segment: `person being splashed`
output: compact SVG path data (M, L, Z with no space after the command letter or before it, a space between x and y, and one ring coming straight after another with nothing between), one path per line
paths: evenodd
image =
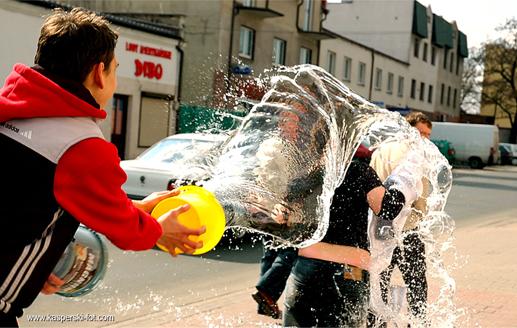
M412 208L403 228L403 238L401 244L394 249L390 265L381 274L380 285L383 301L388 304L388 294L391 276L395 267L399 268L408 290L407 299L411 315L422 324L426 322L427 302L427 294L428 288L426 276L426 269L425 246L418 228L419 224L428 212L426 198L429 194L430 184L425 177L422 181L423 195L412 204ZM383 145L373 153L370 165L377 173L380 179L384 181L403 158L407 150L408 145L404 142L393 141ZM405 117L409 124L418 130L422 138L429 139L432 131L432 123L426 115L420 112L413 112ZM378 323L384 327L387 323ZM372 316L371 325L375 324Z
M369 296L369 275L368 270L370 260L368 234L368 211L369 207L381 219L390 221L396 218L404 206L413 202L419 193L414 174L410 173L423 157L415 150L390 176L387 184L383 185L374 170L366 164L358 161L353 161L347 171L344 182L336 189L330 209L330 220L328 230L321 241L308 247L301 248L298 252L299 256L287 282L285 306L283 321L284 326L361 327L366 325Z

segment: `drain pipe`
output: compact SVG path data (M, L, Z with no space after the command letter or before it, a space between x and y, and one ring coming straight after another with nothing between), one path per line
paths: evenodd
M234 31L235 17L238 13L238 9L236 6L236 1L232 0L232 11L231 18L230 33L229 48L227 70L226 91L227 92L229 92L231 84L231 76L232 74L231 69L232 59L233 43Z
M373 48L371 51L371 69L370 80L369 93L368 100L371 101L372 101L372 96L373 80L375 60L375 54Z

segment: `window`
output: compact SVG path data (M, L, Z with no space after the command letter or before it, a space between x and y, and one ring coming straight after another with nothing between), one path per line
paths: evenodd
M449 71L452 73L453 72L454 60L454 52L451 52L450 61Z
M414 41L414 57L419 57L420 40L419 38L415 38Z
M359 62L358 71L358 84L361 85L365 85L366 73L366 64L361 62Z
M332 51L327 51L327 69L330 74L335 75L336 54L336 53Z
M416 83L415 79L412 79L411 82L411 90L410 97L413 99L415 99L416 91Z
M273 54L272 63L275 65L285 65L286 51L286 41L277 38L273 38Z
M434 66L436 62L436 48L433 46L431 46L431 64Z
M393 73L388 73L387 84L387 92L388 94L392 94L393 92L393 83L394 77Z
M443 68L446 69L447 69L448 53L448 49L445 48L444 51L444 59Z
M299 63L302 64L311 64L312 60L312 50L308 48L302 47L300 49L300 59Z
M404 87L404 78L403 76L399 76L398 79L398 92L397 92L399 97L403 97L404 91L403 93Z
M429 85L428 90L428 100L427 98L428 103L432 104L430 103L432 103L433 93L433 86L431 85Z
M382 86L382 69L378 68L376 68L375 81L375 89L377 90L381 90Z
M423 45L423 61L426 62L427 62L428 52L428 44L424 42Z
M456 108L457 98L457 89L454 89L453 98L453 108Z
M451 88L452 87L448 86L447 93L447 106L450 106L450 100L451 92Z
M239 56L250 59L253 59L254 45L254 40L255 32L254 30L244 26L241 26L240 30L239 51Z
M170 114L173 107L173 102L165 96L145 95L144 93L141 98L140 120L139 124L138 147L149 147L158 141L166 137L175 131L169 131Z
M424 101L425 88L425 84L426 83L422 82L420 83L419 98L420 101Z
M349 81L351 80L351 76L352 60L351 58L345 56L344 58L343 69L343 80L345 81Z
M254 7L255 5L255 0L242 0L242 5L245 7Z
M444 94L445 90L445 86L442 82L441 87L440 102L441 105L443 105L444 101Z
M304 31L310 31L312 30L312 26L313 6L313 0L309 0L305 2L306 4L304 12L304 16L303 27Z

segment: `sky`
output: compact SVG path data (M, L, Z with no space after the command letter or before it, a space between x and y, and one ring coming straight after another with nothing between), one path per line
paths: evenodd
M496 27L505 23L507 19L513 16L517 17L517 0L417 0L425 6L431 5L432 12L451 22L455 20L459 29L467 35L468 44L469 48L473 46L477 47L483 42L488 40L497 38L498 32L494 31ZM335 2L340 2L340 0L329 0L330 3ZM393 0L372 0L375 1L395 1Z

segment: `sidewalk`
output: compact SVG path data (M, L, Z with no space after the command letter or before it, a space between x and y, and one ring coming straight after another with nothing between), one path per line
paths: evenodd
M454 259L454 254L449 254L445 258L447 265L459 262L458 268L450 273L455 280L456 286L455 304L459 314L455 327L517 327L517 256L514 252L517 248L517 213L510 211L501 215L486 218L483 223L476 226L456 230L454 245L460 258ZM175 312L165 315L161 313L118 325L113 327L268 327L279 326L281 321L256 314L256 303L250 298L255 289L251 288L182 307ZM437 285L430 279L430 301L437 293Z
M459 262L467 262L459 267L452 274L457 286L455 304L457 308L462 308L466 311L465 315L459 318L456 327L517 327L517 256L514 252L517 248L517 212L509 211L485 218L484 222L472 227L457 230L455 234L456 239L454 244L460 257ZM450 263L455 260L449 256L445 260Z

